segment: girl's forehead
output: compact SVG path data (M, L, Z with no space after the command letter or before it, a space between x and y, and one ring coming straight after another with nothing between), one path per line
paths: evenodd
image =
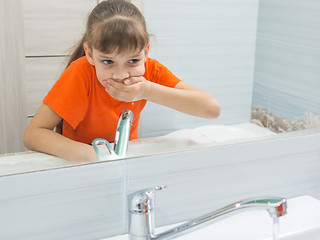
M141 50L129 51L123 52L116 50L110 53L105 53L93 48L93 53L98 56L103 57L120 58L129 58L136 57L140 56L144 54L144 49L140 51Z

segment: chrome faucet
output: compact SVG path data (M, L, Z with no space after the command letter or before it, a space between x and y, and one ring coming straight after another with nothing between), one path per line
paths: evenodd
M115 154L116 154L121 157L125 156L127 152L129 139L130 136L131 124L133 120L133 114L131 110L126 110L122 111L120 116L118 122L114 143L114 148Z
M286 214L287 206L287 200L284 198L256 198L239 201L213 212L211 212L203 216L194 219L171 229L155 235L155 220L154 199L156 191L165 189L165 186L160 186L154 188L142 190L132 194L129 196L130 200L129 213L130 218L129 221L129 232L130 240L151 240L170 239L196 230L222 218L230 213L237 212L242 209L250 208L261 208L267 210L272 217L280 217Z
M131 126L133 119L133 114L131 110L126 110L122 111L119 118L115 136L114 145L114 146L113 150L110 144L107 140L100 138L95 139L92 143L92 145L94 149L95 150L99 160L104 160L98 148L98 145L105 145L107 148L109 152L111 159L117 158L125 156L127 152L129 139L130 135Z

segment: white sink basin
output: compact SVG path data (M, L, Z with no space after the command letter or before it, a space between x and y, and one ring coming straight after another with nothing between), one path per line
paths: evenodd
M273 240L273 222L267 211L261 210L252 210L250 211L243 211L223 219L206 227L185 235L175 238L178 240L210 240L214 239L225 240ZM280 218L280 235L279 240L320 240L320 201L308 196L302 196L296 198L288 199L288 213L284 216ZM129 239L128 234L118 236L104 239L105 240L125 240ZM178 224L157 228L157 233L166 230Z
M211 125L203 126L192 129L187 129L179 130L163 136L148 138L143 138L129 142L127 157L143 156L148 155L160 154L179 151L197 149L201 147L230 143L235 143L252 139L257 139L263 137L276 135L275 133L251 123L242 123L244 124L228 125Z
M126 157L135 157L153 155L169 153L202 148L226 144L230 144L276 135L274 133L251 123L242 123L244 124L228 125L211 125L203 126L192 129L186 129L178 130L163 136L137 139L129 142ZM106 147L103 145L98 147L104 160L113 160L118 158L115 156L111 156ZM113 148L113 143L110 144Z
M128 157L151 155L167 153L187 150L191 150L195 148L199 148L199 146L204 146L212 142L199 134L194 134L190 133L183 135L184 134L179 135L175 134L174 136L169 135L158 137L137 139L129 142L127 156Z

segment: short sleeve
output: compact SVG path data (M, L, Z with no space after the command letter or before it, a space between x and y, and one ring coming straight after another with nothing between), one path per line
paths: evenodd
M86 71L80 64L75 61L65 70L61 76L48 93L44 99L43 102L66 121L75 129L78 125L83 119L86 113L88 105L88 90L89 86L90 72Z
M165 86L173 88L178 84L181 80L177 77L167 68L162 64L156 60L154 59L148 58L146 62L146 69L144 77L148 80Z

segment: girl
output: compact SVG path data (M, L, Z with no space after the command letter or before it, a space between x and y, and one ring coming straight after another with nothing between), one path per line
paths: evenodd
M134 118L131 129L130 140L138 138L138 125L140 117L140 113L148 101L163 105L185 113L204 118L217 118L220 113L220 105L210 94L181 81L165 67L154 59L148 58L149 46L149 38L144 17L134 5L125 0L107 0L98 4L89 15L85 34L72 55L66 69L44 99L43 103L26 129L23 139L25 146L31 150L43 152L76 161L96 161L97 157L91 143L95 138L104 138L110 142L114 141L115 133L118 119L122 110L129 109L133 112ZM52 130L62 121L62 135Z

